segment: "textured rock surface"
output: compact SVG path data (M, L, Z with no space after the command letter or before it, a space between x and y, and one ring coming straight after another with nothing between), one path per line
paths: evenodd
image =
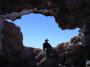
M3 36L4 34L3 46L5 46L14 50L15 49L21 50L23 47L23 42L22 44L23 37L19 27L18 27L14 24L10 22L4 21L3 24L4 24L4 28L2 30ZM13 45L12 46L12 44L13 44Z
M1 20L0 27L0 52L1 54L2 46L2 40L4 39L4 35L2 33L2 28L4 28L3 20L2 22Z
M89 28L90 30L90 22L89 24L90 18L90 8L89 10L90 4L90 0L0 0L0 67L64 67L62 66L71 67L85 67L85 61L88 59L90 59L90 42L89 44L90 36L89 38L90 33ZM21 18L21 15L29 14L30 13L39 13L43 14L47 16L54 16L56 21L61 28L64 29L73 29L78 27L82 30L80 30L80 34L71 39L71 41L66 43L63 43L52 49L51 48L48 52L53 56L48 58L46 54L42 49L30 48L24 47L22 42L23 38L22 34L19 27L18 27L14 24L3 20L5 19L9 19L13 20ZM57 57L58 55L58 61L57 59L56 55Z
M22 33L19 27L14 24L15 23L8 22L3 20L3 22L0 22L0 27L1 27L3 28L1 28L0 29L1 29L1 30L0 34L1 32L0 36L1 36L2 33L4 38L0 37L0 40L1 38L0 49L1 47L0 52L0 67L35 67L36 65L34 64L36 64L34 59L33 50L35 49L31 48L27 48L23 46L23 41L22 43L23 38ZM3 27L1 25L3 24Z
M83 26L83 24L88 22L90 18L89 15L90 17L90 8L89 10L90 5L88 4L90 4L90 0L58 0L60 1L54 0L36 0L38 1L32 0L8 0L10 1L6 0L0 0L0 18L4 18L15 19L20 18L21 15L33 12L34 13L39 13L43 14L47 16L54 16L56 20L56 21L61 28L64 29L72 29L77 27L81 27L82 24ZM30 11L27 12L27 10L28 10ZM15 16L12 16L13 14ZM5 6L4 4L5 2ZM12 15L10 15L11 13ZM25 11L26 10L26 13Z
M85 26L81 28L80 34L72 38L70 42L62 43L57 46L58 47L52 48L51 48L46 51L48 52L47 54L45 50L34 48L28 47L24 47L23 44L23 38L20 28L13 23L5 21L6 20L2 20L2 22L0 22L1 27L0 30L1 28L0 36L2 33L3 37L0 37L1 38L1 42L0 46L1 50L0 51L0 67L60 67L64 66L69 67L85 67L85 61L88 59L90 59L89 56L90 56L89 49L90 51L89 42L89 25L90 23L86 24Z

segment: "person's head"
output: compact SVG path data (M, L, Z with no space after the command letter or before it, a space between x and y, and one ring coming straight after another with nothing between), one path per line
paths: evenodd
M48 42L50 40L46 39L45 42Z

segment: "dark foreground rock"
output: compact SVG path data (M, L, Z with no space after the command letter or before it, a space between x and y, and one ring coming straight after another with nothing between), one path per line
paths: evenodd
M85 67L85 64L87 60L90 60L90 24L90 8L89 10L90 4L90 0L0 0L0 67L59 67L57 66L62 67ZM54 16L55 20L58 24L61 29L69 29L80 28L80 34L71 39L71 41L66 43L63 43L54 48L50 49L47 50L47 54L44 50L40 49L33 48L29 47L29 48L23 46L23 37L20 28L13 23L8 22L3 19L12 19L10 20L20 19L22 15L28 14L30 13L38 13L42 14L46 16ZM51 55L50 56L50 57L47 56ZM58 60L57 58L58 56Z
M3 19L1 23L0 21L0 67L64 67L62 66L71 67L85 67L86 63L86 60L89 59L90 59L89 44L88 37L89 39L89 25L88 27L89 23L84 27L81 28L80 34L72 38L70 42L62 43L60 44L56 47L51 47L49 43L44 43L44 45L47 44L49 44L49 48L47 50L41 49L36 48L28 47L23 46L23 38L22 33L19 27L14 24L15 23L8 22L4 20ZM45 47L46 49L48 45L46 45Z
M1 48L0 53L0 67L35 67L36 66L33 53L34 48L28 48L23 46L23 41L22 43L23 38L22 33L19 27L17 26L13 23L5 21L3 21L2 25L3 23L3 29L2 27L1 32L3 35L3 40L1 36L1 41L2 43L0 45L1 45L0 48Z

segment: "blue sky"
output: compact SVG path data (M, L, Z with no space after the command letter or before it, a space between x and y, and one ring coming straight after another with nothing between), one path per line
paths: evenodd
M14 22L16 25L20 26L21 30L23 34L23 39L24 37L23 41L24 45L28 47L42 48L42 45L45 39L48 38L49 39L49 43L54 47L58 44L60 43L69 41L71 38L79 33L78 30L80 29L70 30L62 30L60 29L55 21L54 17L46 16L39 14L30 14L22 16L22 19L19 19Z

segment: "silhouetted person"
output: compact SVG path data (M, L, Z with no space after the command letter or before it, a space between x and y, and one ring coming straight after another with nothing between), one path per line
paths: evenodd
M47 57L48 57L52 56L50 55L52 50L52 46L48 43L48 39L47 38L43 44L43 49Z
M47 60L50 59L52 60L49 60L50 63L51 61L51 67L59 67L59 58L56 50L48 43L48 39L47 38L43 44L43 49L46 55L47 59Z
M43 49L45 49L52 48L50 44L48 43L48 39L46 39L43 45Z

